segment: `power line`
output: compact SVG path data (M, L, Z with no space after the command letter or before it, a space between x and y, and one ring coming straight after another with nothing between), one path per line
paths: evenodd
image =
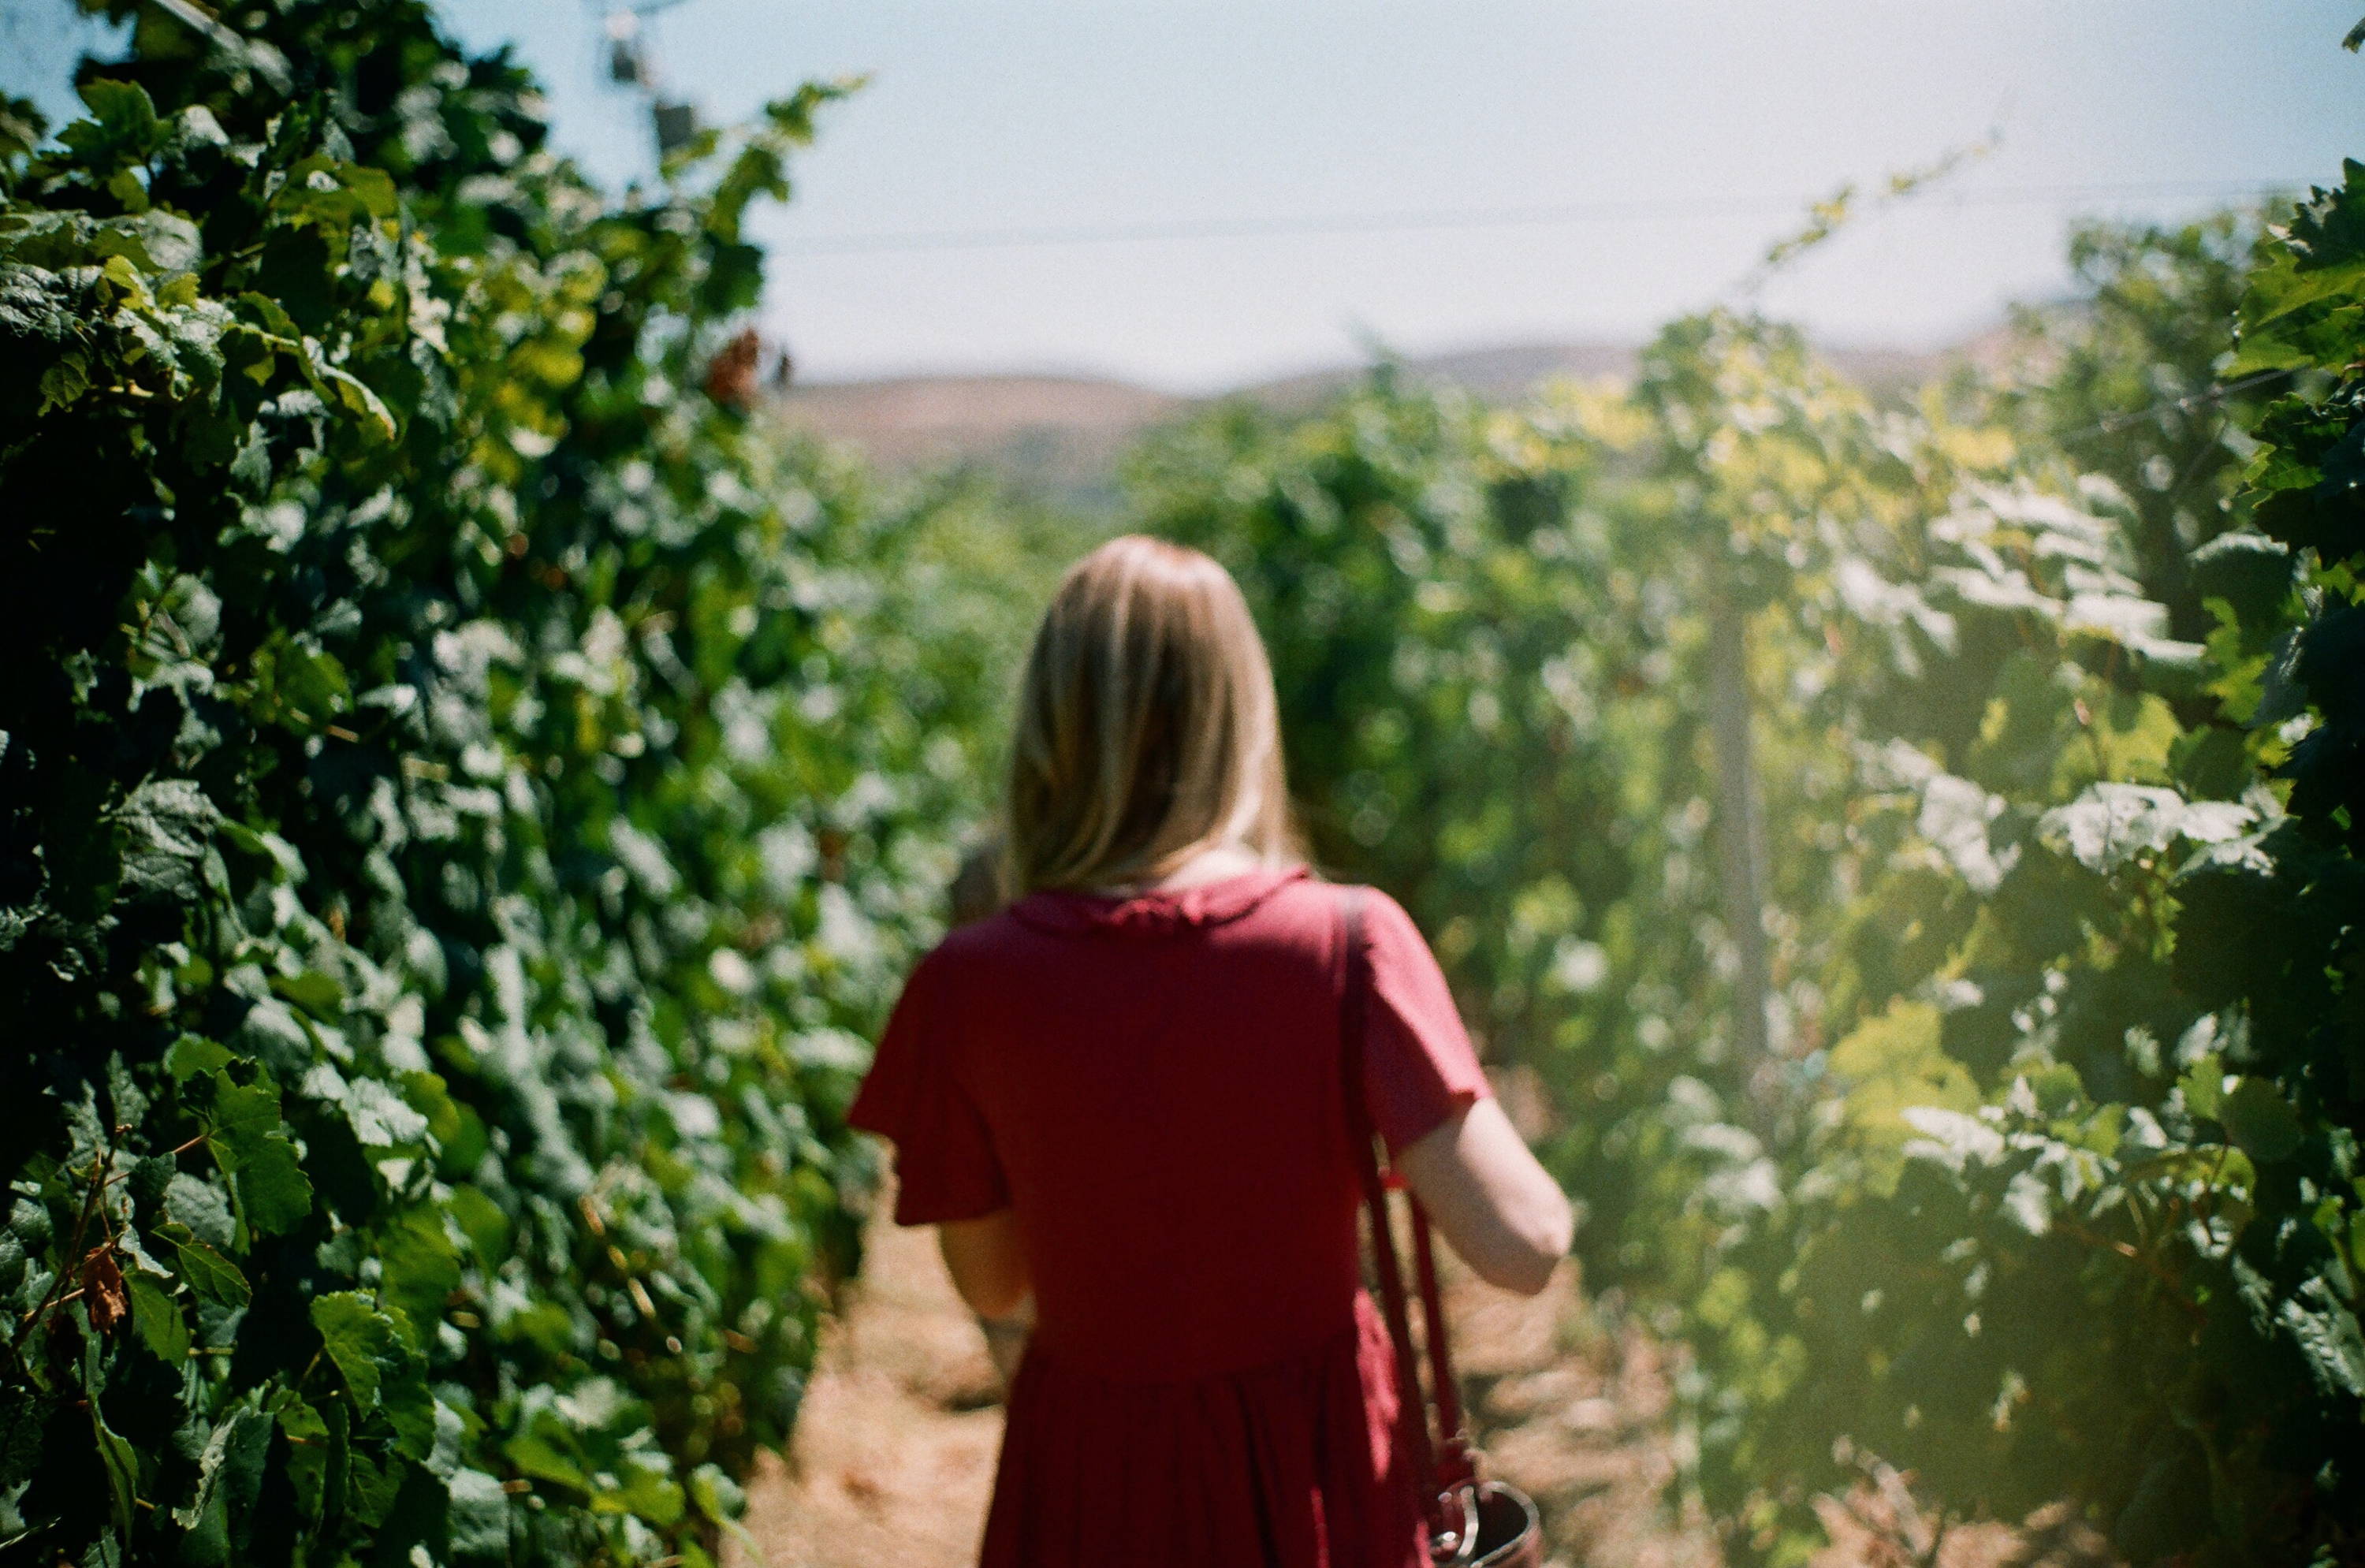
M2245 392L2298 375L2295 368L2280 368L2254 373L2230 383L2217 384L2182 398L2158 402L2141 409L2112 414L2090 425L2056 437L2061 442L2076 442L2102 435L2114 434L2142 423L2159 419L2175 412L2186 412L2219 405Z
M1304 234L1427 231L1557 226L1696 216L1713 210L1747 215L1794 213L1804 205L1796 199L1753 196L1631 199L1547 206L1281 217L1170 220L1088 226L897 231L783 238L779 249L791 254L852 254L1054 247L1076 245L1227 239ZM2116 198L2179 196L2263 196L2304 186L2305 182L2187 181L2132 184L2002 187L1927 196L1913 204L1921 207L2037 206Z

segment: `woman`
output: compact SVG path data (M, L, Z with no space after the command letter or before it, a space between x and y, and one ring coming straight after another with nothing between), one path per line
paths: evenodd
M936 1225L955 1286L981 1316L1002 1319L1031 1306L1036 1327L1015 1381L981 1559L985 1568L1417 1568L1426 1552L1407 1460L1395 1452L1397 1391L1388 1333L1358 1283L1357 1178L1348 1145L1338 1034L1344 958L1339 899L1293 855L1271 670L1238 587L1205 555L1141 536L1108 543L1070 571L1040 626L1025 678L1009 784L1006 855L1015 903L948 936L913 973L848 1119L896 1144L899 1223ZM1367 894L1366 1092L1373 1126L1447 1240L1482 1279L1529 1294L1542 1290L1570 1238L1570 1208L1494 1102L1433 958L1398 905Z

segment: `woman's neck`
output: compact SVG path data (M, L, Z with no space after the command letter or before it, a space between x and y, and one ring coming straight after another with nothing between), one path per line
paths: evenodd
M1212 846L1198 852L1162 878L1094 890L1111 896L1130 896L1151 890L1177 890L1236 876L1257 868L1263 863L1247 849L1236 845Z

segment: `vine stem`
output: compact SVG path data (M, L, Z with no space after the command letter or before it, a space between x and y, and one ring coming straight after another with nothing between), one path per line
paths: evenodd
M40 1301L20 1319L19 1332L29 1328L58 1305L57 1294L73 1266L71 1260L79 1255L99 1193L107 1183L106 1177L111 1166L115 1149L110 1143L102 1149L99 1162L95 1166L90 1184L86 1189L73 1237L64 1255L69 1261L61 1268Z
M2204 1327L2207 1321L2207 1310L2185 1295L2181 1283L2158 1259L2126 1242L2103 1237L2077 1220L2065 1220L2059 1225L2064 1233L2095 1249L2111 1251L2137 1264L2165 1290L2173 1303L2185 1313L2196 1327Z
M191 1150L206 1141L211 1136L211 1132L202 1132L164 1152L163 1158L174 1158ZM114 1182L129 1179L132 1172L129 1170L110 1177L106 1184L111 1186Z

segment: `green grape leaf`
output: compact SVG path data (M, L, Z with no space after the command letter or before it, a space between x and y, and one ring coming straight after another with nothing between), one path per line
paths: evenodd
M252 1287L238 1267L212 1247L196 1238L185 1225L169 1223L158 1227L157 1235L174 1248L181 1279L196 1294L227 1307L244 1307L252 1299Z
M231 1518L234 1508L241 1514L251 1509L262 1482L263 1462L269 1450L272 1418L252 1408L239 1408L216 1424L200 1456L196 1491L188 1503L173 1510L174 1520L186 1532L180 1549L181 1560L195 1568L223 1568L233 1562Z
M398 426L391 411L375 391L357 377L338 366L322 364L316 366L318 374L332 386L340 402L351 411L363 416L369 421L369 427L384 439L391 440L398 434Z
M745 1490L717 1464L706 1463L697 1467L689 1476L689 1491L691 1498L709 1519L726 1527L745 1514L746 1504Z
M2218 844L2240 837L2255 821L2256 813L2247 806L2224 801L2187 802L2172 790L2116 783L2090 785L2074 802L2047 812L2038 820L2038 839L2092 871L2113 872L2141 855L2161 851L2180 839L2196 844Z
M118 1539L130 1539L135 1510L140 1469L137 1455L129 1442L111 1429L103 1411L104 1377L99 1365L99 1338L95 1335L85 1339L83 1360L83 1388L111 1505L113 1525Z
M59 133L62 143L89 157L101 168L111 167L116 160L133 161L143 159L162 146L164 132L151 98L140 84L99 77L81 84L80 94L92 119L69 124Z
M321 1335L324 1350L340 1371L358 1411L366 1413L377 1407L382 1385L409 1364L409 1351L391 1317L378 1310L371 1297L357 1292L340 1292L315 1297L310 1307L310 1320Z
M2365 1334L2352 1307L2336 1297L2333 1288L2320 1276L2305 1280L2294 1294L2281 1302L2277 1314L2281 1327L2302 1351L2323 1394L2331 1399L2365 1397Z
M680 1523L686 1513L684 1488L672 1477L670 1462L659 1454L639 1453L625 1456L621 1470L621 1482L615 1487L594 1493L590 1505L595 1512L611 1511L628 1512L661 1529Z
M502 1446L502 1453L523 1474L588 1494L593 1490L590 1479L582 1467L558 1449L550 1439L533 1432L524 1432L509 1439Z
M399 1450L408 1457L423 1459L434 1450L438 1407L424 1381L424 1364L409 1323L398 1308L382 1308L359 1292L340 1292L315 1297L310 1309L311 1321L321 1335L324 1351L342 1373L358 1415L382 1412L398 1435Z
M2195 1116L2215 1118L2225 1098L2223 1065L2219 1058L2213 1052L2193 1063L2178 1081L2185 1105Z
M214 1072L226 1066L233 1058L229 1049L217 1042L195 1035L184 1035L165 1052L164 1064L175 1080L185 1082L195 1077Z
M432 1208L412 1211L387 1230L381 1247L381 1288L388 1301L400 1307L413 1325L432 1325L443 1316L447 1297L459 1287L462 1276L458 1251L446 1235L443 1213Z
M336 1428L319 1410L299 1397L289 1394L277 1409L276 1420L288 1443L288 1474L301 1516L308 1521L319 1520L331 1489L332 1473L341 1473L344 1439L341 1411Z
M298 974L275 976L270 980L273 991L301 1007L313 1016L325 1022L333 1022L342 1014L346 1002L345 987L336 977L319 970L308 970Z
M135 1269L126 1278L135 1331L152 1353L170 1365L178 1366L186 1361L192 1343L189 1327L179 1305L171 1293L170 1282L146 1271Z
M202 235L196 225L182 216L157 207L114 218L98 226L92 237L93 252L99 255L120 254L150 272L185 272L199 263L203 255Z
M493 1200L476 1186L455 1187L445 1200L445 1206L466 1237L477 1267L489 1271L498 1268L510 1254L510 1234L509 1218Z
M423 1462L425 1470L439 1480L448 1482L458 1470L466 1447L481 1434L482 1423L438 1398L433 1406L433 1443Z
M124 885L134 892L178 900L193 897L199 889L199 868L219 813L193 779L163 779L142 783L115 812L120 836Z
M454 1559L460 1563L509 1562L511 1500L497 1478L480 1471L464 1468L454 1473L447 1484L449 1505L448 1541Z
M2288 1159L2298 1151L2305 1135L2297 1112L2270 1079L2245 1075L2224 1098L2215 1113L2234 1144L2259 1163L2276 1163Z
M390 1453L382 1457L359 1449L348 1450L348 1501L354 1521L371 1530L385 1522L400 1493L402 1480L409 1467L404 1458Z
M312 1213L313 1192L280 1115L280 1092L266 1074L258 1074L253 1082L241 1085L226 1070L214 1074L214 1101L207 1119L207 1144L224 1170L231 1174L245 1219L259 1231L271 1235L291 1229Z

